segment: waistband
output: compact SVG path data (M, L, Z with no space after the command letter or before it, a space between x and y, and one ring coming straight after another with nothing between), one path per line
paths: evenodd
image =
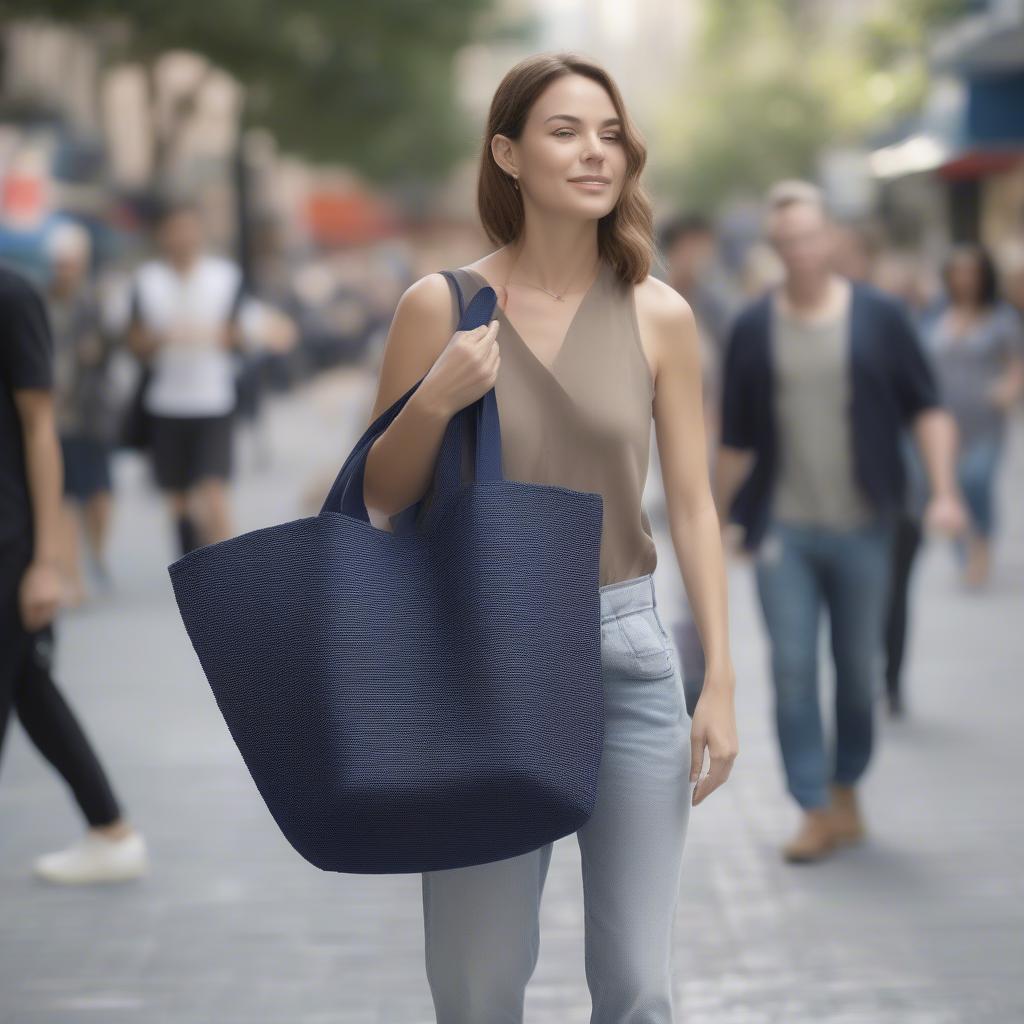
M652 572L641 576L608 584L600 588L601 621L629 612L657 606L656 592Z

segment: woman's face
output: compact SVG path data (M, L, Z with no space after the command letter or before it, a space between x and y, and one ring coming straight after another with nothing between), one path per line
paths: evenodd
M530 109L520 140L511 140L497 134L492 141L492 152L506 170L519 176L519 187L535 204L547 211L574 214L590 219L600 219L614 208L624 184L627 161L622 128L612 101L602 86L585 76L570 74L556 79L540 95ZM602 184L577 184L572 179L591 176L606 179Z
M964 253L954 257L951 261L948 270L948 286L951 300L955 303L976 304L980 291L980 268L974 256L969 253Z

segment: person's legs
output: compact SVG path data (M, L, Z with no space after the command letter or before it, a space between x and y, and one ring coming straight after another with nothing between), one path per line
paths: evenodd
M196 523L190 508L188 488L192 478L191 467L195 459L195 434L193 418L153 416L151 420L151 449L154 473L158 485L166 497L171 518L175 527L180 555L188 554L201 543Z
M525 854L486 864L421 873L426 972L438 1024L522 1024L525 990L539 956L539 908L553 847L551 843Z
M652 576L648 575L602 588L602 671L606 695L605 734L597 799L592 815L577 832L582 864L585 919L585 970L593 1005L591 1024L672 1024L671 960L673 928L693 785L689 782L691 722L686 707L681 676L673 644L658 613Z
M873 743L875 699L881 687L881 665L884 616L889 594L892 529L886 524L873 524L862 529L831 533L823 539L824 591L829 614L832 651L835 665L836 740L833 779L836 784L851 786L861 777L870 759Z
M66 848L40 855L33 862L33 874L49 882L63 884L84 884L125 881L137 878L148 871L148 856L144 837L123 817L106 775L84 731L54 682L52 675L53 627L29 634L29 654L24 663L22 679L16 680L15 706L23 726L36 747L60 774L70 789L88 825L85 835Z
M756 581L770 644L776 725L789 791L804 810L827 808L828 802L825 745L818 690L818 640L822 593L815 553L815 530L794 525L775 523L761 544L756 563Z
M88 595L82 571L79 519L81 504L88 492L89 471L87 447L81 436L62 434L60 438L64 476L60 520L58 563L62 581L61 605L67 607L77 607L85 601Z
M993 497L995 480L1002 450L1000 438L986 437L973 442L961 456L957 466L958 481L968 508L973 528L981 536L987 538L994 532L996 521Z
M669 1024L671 1017L670 953L681 858L693 787L689 782L689 721L672 643L654 609L653 578L646 576L602 588L602 673L606 697L605 736L596 803L590 819L576 832L581 851L585 912L586 973L594 1005L592 1024ZM553 844L491 864L427 873L422 875L426 965L438 1024L521 1024L526 987L539 955L539 909Z
M87 563L93 579L103 591L110 592L113 588L112 576L106 554L113 510L113 495L111 490L101 490L93 494L83 507L83 521L86 538Z
M107 779L83 731L54 683L51 673L54 632L53 624L33 633L26 633L22 624L17 599L20 579L30 558L31 546L27 541L0 549L4 564L4 577L0 584L0 679L0 752L3 744L10 709L14 708L33 743L65 779L90 826L109 826L119 819L120 811Z
M86 503L84 509L84 520L89 547L97 562L101 563L105 560L106 550L113 510L113 498L112 491L108 489L95 492Z
M203 510L201 539L203 544L210 544L230 538L233 534L228 485L226 480L217 477L207 476L195 485L194 493Z
M67 703L54 681L52 673L55 632L52 624L29 636L29 655L24 664L22 676L16 682L15 704L20 721L37 749L59 773L70 788L89 826L94 827L110 826L119 820L121 813L109 781L79 721Z
M95 569L102 573L106 573L105 557L112 507L111 451L109 443L91 437L88 441L90 456L90 484L82 508L82 518L89 556Z
M1002 439L993 436L981 438L971 443L959 458L957 468L958 482L970 515L970 532L967 542L965 580L971 586L982 586L989 578L991 558L991 541L996 525L994 498L995 481L1002 451Z
M79 514L80 503L77 499L65 495L61 502L59 526L59 544L57 562L61 580L60 606L72 608L82 605L88 599L88 592L82 572Z
M200 426L201 440L197 447L197 460L193 470L197 493L204 508L204 543L212 543L230 538L233 534L229 497L229 482L233 474L234 460L233 454L236 413L229 413L222 416L207 417Z
M17 680L21 678L29 650L28 637L21 625L18 596L21 577L31 558L32 547L28 538L0 545L0 765L2 761L4 743L11 710L14 705Z
M889 598L885 614L886 690L891 708L897 712L902 707L901 676L906 645L910 580L914 561L921 542L922 528L918 520L910 516L902 516L899 521L894 537L890 569L890 583Z

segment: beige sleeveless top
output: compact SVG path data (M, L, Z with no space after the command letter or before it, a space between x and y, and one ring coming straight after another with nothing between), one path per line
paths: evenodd
M604 504L600 561L600 586L641 576L654 570L657 558L649 520L642 499L649 464L654 384L641 344L631 283L621 281L607 261L602 260L598 275L578 307L561 347L550 366L541 362L496 305L501 360L495 387L501 429L504 478L600 493ZM454 270L467 304L487 280L474 270ZM452 293L453 333L458 323L458 304Z

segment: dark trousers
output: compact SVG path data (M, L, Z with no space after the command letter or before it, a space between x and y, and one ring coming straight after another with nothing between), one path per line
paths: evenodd
M55 683L51 673L55 636L53 623L31 634L23 628L18 603L19 583L30 559L31 545L28 541L0 544L0 760L10 711L13 707L32 742L64 779L90 826L108 825L120 817L121 812L108 780L83 729Z
M922 531L920 523L915 518L905 517L899 521L894 534L891 556L891 579L885 631L886 669L885 675L887 692L891 697L900 695L902 669L906 645L908 614L909 586L913 564L921 543Z

